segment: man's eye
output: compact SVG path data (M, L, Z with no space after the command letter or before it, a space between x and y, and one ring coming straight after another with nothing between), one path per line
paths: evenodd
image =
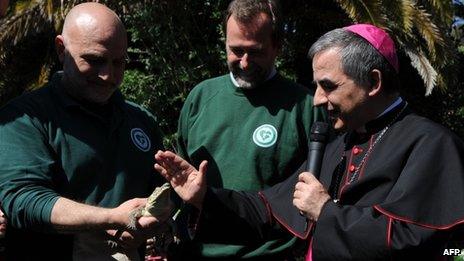
M263 51L261 50L250 50L248 53L249 56L258 57L262 55L263 53Z
M85 58L86 62L91 65L97 66L99 65L103 65L105 62L105 60L100 58Z
M245 52L243 52L245 51L241 49L231 48L232 53L237 56L239 57L243 56Z
M326 91L331 91L335 90L338 86L337 85L332 83L328 83L324 82L325 83L320 83L321 87Z

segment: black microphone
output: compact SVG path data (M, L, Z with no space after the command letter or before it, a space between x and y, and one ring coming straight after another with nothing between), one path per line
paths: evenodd
M328 138L328 133L329 127L328 123L322 122L314 122L311 129L309 148L307 163L307 171L311 172L316 178L319 178L325 146Z

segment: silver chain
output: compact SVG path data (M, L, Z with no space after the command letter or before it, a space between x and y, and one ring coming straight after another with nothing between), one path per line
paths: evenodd
M358 175L360 170L363 166L368 157L371 153L376 144L380 141L389 128L398 118L403 112L407 106L407 102L401 110L395 117L381 132L377 137L375 141L369 146L368 150L364 156L363 157L360 163L357 167L355 171L348 182L348 184L350 184L356 179Z

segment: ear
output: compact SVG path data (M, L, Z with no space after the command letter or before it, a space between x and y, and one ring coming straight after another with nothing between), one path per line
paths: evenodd
M368 95L372 97L377 95L381 92L383 88L382 79L382 73L377 69L375 69L370 72L371 80L372 80L370 88Z
M65 52L64 37L61 35L57 35L55 38L55 46L56 52L61 63L62 61L63 63Z

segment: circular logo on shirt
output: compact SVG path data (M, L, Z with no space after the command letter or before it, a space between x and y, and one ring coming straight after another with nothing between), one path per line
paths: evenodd
M150 150L151 144L149 137L144 133L142 129L138 128L133 128L131 131L131 138L135 146L139 149L144 152L148 152Z
M256 145L266 148L271 146L274 145L277 139L277 132L274 126L273 126L269 124L265 124L260 126L253 132L253 140Z

